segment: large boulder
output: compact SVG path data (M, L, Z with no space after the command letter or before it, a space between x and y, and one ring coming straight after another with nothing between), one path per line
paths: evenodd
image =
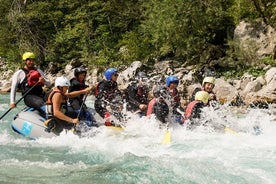
M276 46L276 30L272 27L268 25L261 21L253 23L248 23L244 21L241 21L237 26L234 32L234 38L239 40L240 41L242 46L246 48L252 48L252 44L255 43L254 46L257 47L257 55L261 58L268 55L272 55L274 54L274 50Z
M236 91L236 88L223 79L222 78L218 78L217 80L216 78L215 84L214 91L216 95L219 102L222 103L230 103L235 102L238 97L239 99L239 93L237 89Z

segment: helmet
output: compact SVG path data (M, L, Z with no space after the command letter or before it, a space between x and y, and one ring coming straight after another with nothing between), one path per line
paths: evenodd
M135 77L136 80L143 80L141 81L146 80L148 79L148 77L145 72L138 72Z
M35 59L35 54L31 52L25 52L22 57L22 60L25 61L28 59Z
M78 77L79 74L83 73L87 74L87 70L83 67L79 67L75 69L74 72L74 76L77 77Z
M113 74L117 72L118 72L118 70L114 68L110 68L106 70L104 74L104 75L107 80L111 80Z
M205 105L207 103L210 97L210 94L208 92L204 91L198 91L195 95L195 100L197 100L202 101Z
M211 84L215 85L215 78L213 77L205 77L202 83L202 85L203 87L206 82L208 83L212 83Z
M178 77L174 76L168 76L166 79L166 84L167 88L170 84L170 83L174 83L174 82L178 84L179 84L179 81Z
M138 78L148 78L147 74L144 72L138 72L135 77Z
M165 96L165 95L167 91L166 87L160 85L156 86L153 90L153 94L155 98L162 97L160 96Z
M60 87L66 86L70 86L70 82L66 77L62 76L61 77L57 77L55 81L55 87L61 86Z

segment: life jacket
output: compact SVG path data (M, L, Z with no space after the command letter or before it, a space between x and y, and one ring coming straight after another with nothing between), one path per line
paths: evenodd
M188 120L192 114L194 108L196 104L200 103L200 101L195 100L191 102L191 104L190 102L186 108L184 115L184 118L182 120L183 124L186 120Z
M69 94L71 92L82 90L83 90L88 87L85 83L84 81L80 81L75 77L71 79L70 82L71 85L68 90ZM85 94L81 94L73 98L69 98L69 102L72 108L76 110L80 108L81 104L83 104L83 101Z
M46 103L46 112L48 116L48 120L49 119L54 117L53 106L52 99L54 94L57 93L61 93L58 91L52 91L49 95L47 100ZM64 101L61 105L61 109L60 109L62 113L63 111L64 115L67 111L67 109L66 96L65 98L65 103Z
M25 77L21 84L20 82L20 87L22 91L22 94L25 94L28 90L29 92L29 94L41 95L43 92L43 88L42 90L43 83L41 83L39 82L30 92L29 89L31 88L36 84L41 76L41 74L35 69L28 70L24 68L21 69L25 72Z
M153 107L156 102L157 102L157 98L153 98L155 99L152 99L148 105L147 114L145 115L150 116L151 115L153 111Z
M102 84L104 80L101 81L100 81L96 84L96 88L94 94L95 97L97 97L99 93L99 88L100 84Z
M32 86L36 84L41 76L41 74L35 69L28 70L24 68L21 69L25 72L26 76L26 81L29 86ZM43 83L39 82L37 85L43 86Z

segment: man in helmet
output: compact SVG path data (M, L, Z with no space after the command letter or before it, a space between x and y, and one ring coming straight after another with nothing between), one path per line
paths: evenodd
M163 99L168 95L167 90L164 86L157 85L153 90L153 92L154 98L149 102L147 112L147 116L149 116L152 114L154 114L158 120L162 123L166 123L168 120L169 111L169 107L165 100Z
M12 82L10 96L10 108L15 108L16 104L15 103L16 96L16 92L18 88L22 91L22 95L27 95L24 97L24 101L26 105L33 108L37 110L43 115L45 115L45 103L43 99L44 95L43 88L41 87L45 86L43 85L50 86L50 81L43 72L42 70L36 68L35 65L35 57L34 53L30 52L25 52L22 57L22 59L25 63L24 67L15 72L12 78Z
M205 91L209 93L210 94L210 98L209 101L216 101L216 96L214 92L213 93L213 89L215 85L215 78L213 77L206 77L203 79L202 86L201 88L197 88L193 91L192 96L190 101L193 101L195 98L195 94L199 91Z
M139 117L145 116L146 114L148 102L148 95L149 91L148 84L148 78L145 72L138 72L136 76L135 77L135 81L131 82L127 87L125 91L124 96L127 102L127 110L134 113L139 115Z
M177 87L179 83L179 81L178 77L174 76L168 76L166 79L166 87L170 95L169 106L172 107L172 117L174 121L174 122L181 123L181 114L177 111L177 107L178 108L182 109L180 105L180 95L179 95Z
M91 91L91 88L87 88L77 91L75 91L68 93L68 89L70 85L70 82L66 77L62 76L61 77L57 77L55 81L55 85L53 89L49 95L46 103L46 107L48 115L48 121L45 121L45 125L49 128L47 130L53 132L58 135L64 129L72 129L75 125L79 123L78 114L77 112L73 111L69 111L67 103L67 99L69 98L73 98L80 95L85 94Z
M187 105L185 112L184 117L182 120L182 124L187 122L189 120L190 125L193 125L200 124L200 122L199 120L201 117L202 108L208 106L208 103L210 99L210 95L208 92L204 91L198 91L195 96L195 100L194 100Z
M79 119L85 121L85 124L90 127L93 126L98 126L94 117L92 114L92 109L87 107L84 101L86 98L88 94L82 94L73 98L69 98L70 108L72 108L72 110L77 112L77 113L81 112L80 115ZM87 71L84 67L80 66L82 67L75 68L74 73L74 77L70 80L70 84L71 84L68 91L69 93L75 91L79 91L88 88L89 86L85 84L85 80L87 72Z
M98 83L96 91L96 99L94 105L96 111L101 117L105 119L105 125L108 126L114 126L114 124L110 119L111 114L115 116L119 121L122 120L122 116L121 112L122 106L122 96L117 84L118 72L119 71L115 68L108 68L104 73L106 80L102 80L102 81Z

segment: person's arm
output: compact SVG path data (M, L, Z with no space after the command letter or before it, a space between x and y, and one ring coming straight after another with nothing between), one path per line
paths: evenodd
M86 94L90 92L92 92L90 91L94 88L93 87L89 87L87 88L86 88L82 90L69 92L70 93L65 93L65 96L69 98L73 98L78 96L82 94Z
M42 82L45 86L49 87L51 84L50 80L49 79L42 70L38 69L36 70L40 73L41 77L39 80L39 82Z
M12 78L12 81L10 95L10 107L13 108L17 105L15 105L16 96L17 88L19 83L20 83L24 80L25 76L25 72L22 70L17 70L19 71L15 72Z
M55 93L52 98L53 110L54 115L53 113L53 115L57 118L65 121L71 123L75 123L75 124L79 123L78 117L74 119L70 117L65 115L65 114L60 111L61 105L63 101L63 97L61 93Z

